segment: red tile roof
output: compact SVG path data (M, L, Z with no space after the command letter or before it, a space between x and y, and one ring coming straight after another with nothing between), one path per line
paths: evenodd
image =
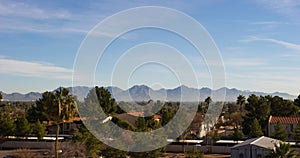
M270 124L279 122L285 124L297 124L300 119L300 117L284 117L274 116L270 116L269 122Z
M161 118L161 116L159 115L153 115L153 119L156 120Z

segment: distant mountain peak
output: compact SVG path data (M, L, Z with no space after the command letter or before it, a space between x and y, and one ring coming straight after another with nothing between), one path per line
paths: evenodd
M111 92L113 97L118 101L134 101L146 101L151 99L153 100L157 100L180 101L198 101L198 100L202 101L213 93L220 94L225 88L226 94L225 101L236 101L237 96L241 94L247 97L252 94L259 95L267 95L278 96L282 97L286 99L294 99L297 97L286 93L278 92L270 93L260 92L245 90L239 90L235 88L231 88L223 87L219 89L215 90L211 89L207 87L200 88L202 89L191 88L185 85L182 85L172 89L168 89L162 88L158 90L154 90L150 87L142 84L143 85L135 85L128 89L124 90L117 87L110 86L105 88ZM32 92L25 94L17 93L17 92L9 94L2 92L3 99L13 101L33 101L41 97L43 94L36 92ZM77 99L81 101L86 97L91 88L92 87L80 86L74 87L69 87L70 92L77 95ZM219 101L223 99L218 95L214 95L215 98L212 98L213 101ZM183 100L180 99L183 98Z

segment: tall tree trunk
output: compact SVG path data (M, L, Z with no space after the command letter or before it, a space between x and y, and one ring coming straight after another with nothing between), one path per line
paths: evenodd
M58 141L59 129L59 125L57 122L56 129L56 134L55 147L55 158L58 158Z

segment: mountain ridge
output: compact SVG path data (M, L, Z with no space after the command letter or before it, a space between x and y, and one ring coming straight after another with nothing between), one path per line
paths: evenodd
M254 91L245 90L241 90L234 88L223 87L215 90L205 87L199 88L201 89L192 88L182 85L172 89L160 88L162 89L155 90L145 85L135 85L130 88L125 90L120 88L112 86L104 87L111 92L113 97L118 101L146 101L150 99L154 100L171 101L202 101L209 96L213 96L211 95L214 94L213 101L223 101L222 95L221 95L223 91L226 91L225 101L228 102L236 101L237 95L241 94L247 97L252 94L265 96L267 95L278 96L282 97L286 99L292 99L292 100L296 98L296 96L287 93L279 92L269 93ZM30 92L25 94L17 93L17 92L9 94L1 92L3 96L3 100L16 101L34 101L38 99L42 96L42 93L36 92ZM77 86L75 87L68 87L71 93L76 95L78 100L82 101L86 96L91 88L86 86Z

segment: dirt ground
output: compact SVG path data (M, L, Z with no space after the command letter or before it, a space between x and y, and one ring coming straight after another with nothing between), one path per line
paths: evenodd
M183 153L167 153L162 157L160 158L185 158L185 157ZM204 155L204 158L230 158L230 155L213 154L212 154L208 154ZM13 150L9 150L5 151L6 150L0 150L0 158L1 158L6 155L10 155L11 154L15 152Z
M231 156L232 155L228 155L214 154L210 154L208 155L204 155L204 158L230 158Z
M164 157L165 158L185 158L184 154L182 153L166 153ZM230 158L230 155L215 154L208 154L204 155L204 158Z

